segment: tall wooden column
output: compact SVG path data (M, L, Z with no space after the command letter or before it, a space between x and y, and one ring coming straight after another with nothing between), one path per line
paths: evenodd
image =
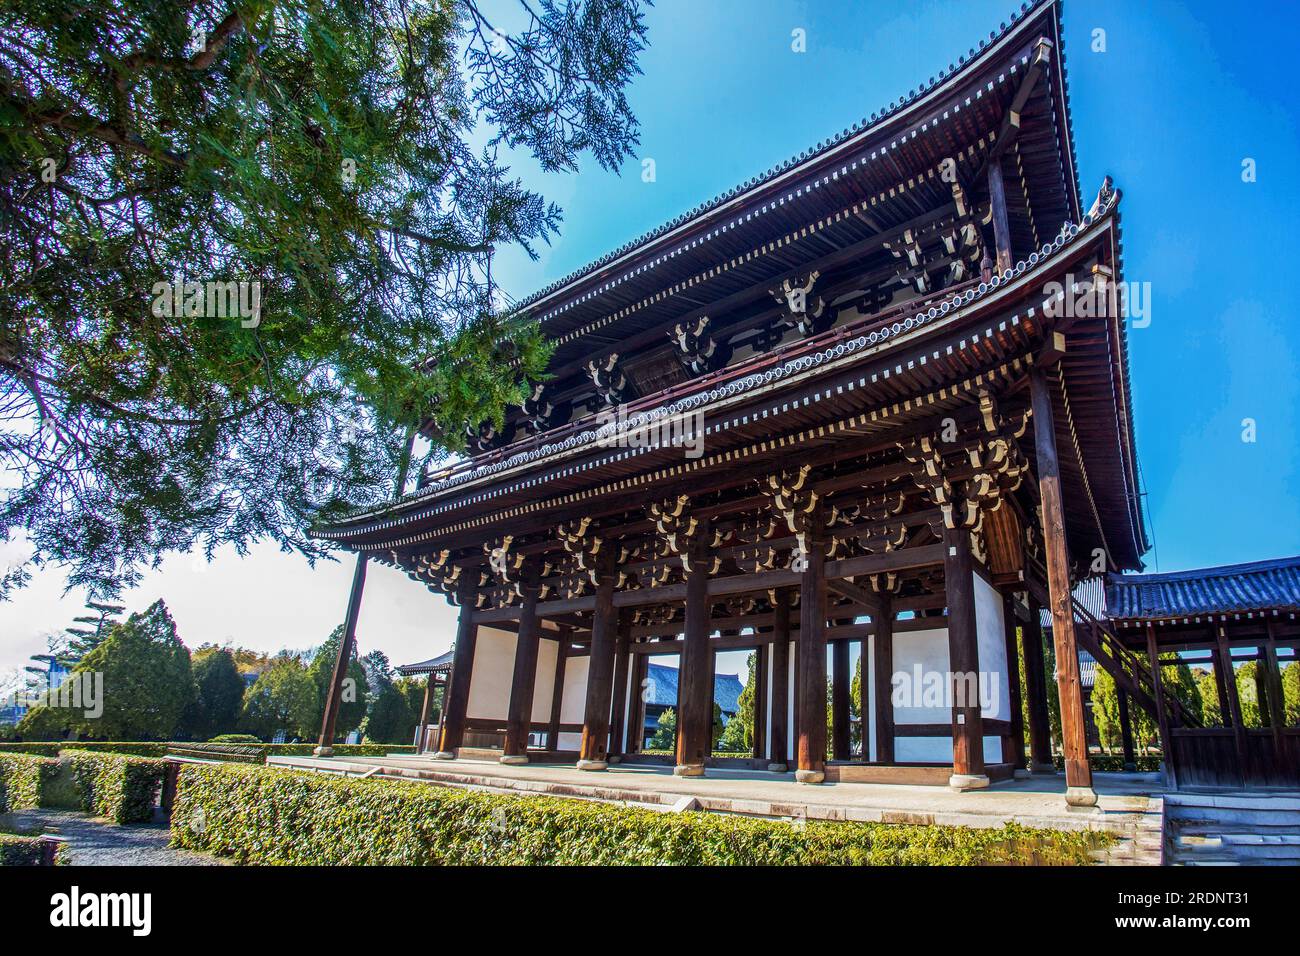
M607 555L612 557L612 548L604 548L598 560L599 568L592 627L591 647L580 755L577 769L594 771L607 769L607 763L616 643L617 616L613 606L614 579Z
M628 712L628 725L626 735L626 754L638 754L643 748L645 736L646 700L648 691L646 686L648 673L649 655L642 653L633 653L631 663L630 698Z
M523 585L523 598L520 616L504 747L500 762L506 764L522 764L528 762L527 752L535 685L540 636L540 621L536 612L539 590L535 580L530 574L528 582Z
M838 640L832 644L832 752L834 760L849 760L851 746L850 713L850 680L849 667L850 649L848 641Z
M1121 739L1123 755L1123 769L1127 772L1135 772L1137 768L1135 757L1133 732L1130 714L1128 693L1123 689L1117 687L1117 702L1121 733Z
M337 717L341 706L342 687L354 653L356 629L367 571L367 555L363 552L358 552L345 620L344 629L333 671L329 694L325 704L319 741L313 752L317 756L325 757L332 755Z
M755 660L755 684L753 696L753 735L751 755L754 760L766 759L767 711L768 688L769 680L768 671L770 656L770 644L761 644L754 650Z
M563 696L568 653L572 640L572 636L566 627L560 633L557 648L550 717L547 734L548 750L555 751L560 750L558 741L562 716Z
M1083 700L1069 578L1069 557L1064 525L1064 508L1051 395L1043 369L1035 368L1030 372L1030 386L1050 604L1051 608L1067 787L1066 800L1070 806L1089 807L1097 804L1088 757Z
M1014 603L1010 595L1004 595L1004 622L1010 714L1010 734L1004 741L1003 760L1012 764L1015 772L1021 776L1026 776L1025 732L1020 679L1019 657ZM1007 752L1006 740L1010 742L1010 753Z
M1056 774L1052 753L1048 696L1043 649L1044 644L1041 623L1041 606L1031 596L1028 603L1029 617L1022 625L1022 640L1025 675L1025 691L1028 698L1030 769L1033 774Z
M774 597L774 623L771 650L771 704L770 708L771 740L768 770L774 772L786 772L788 768L789 740L789 660L791 593L786 587L776 590Z
M689 557L685 574L686 594L684 643L680 661L676 767L674 773L680 776L703 776L711 747L712 709L712 649L710 645L710 605L707 592L708 578L707 529L701 526L688 542Z
M438 752L435 756L440 759L453 759L463 742L468 703L476 645L477 627L473 619L474 611L472 590L469 586L470 573L466 573L460 591L460 612L453 653L452 669L444 696Z
M991 215L994 232L996 255L996 270L1000 273L1010 270L1013 264L1010 243L1010 234L1004 185L1001 158L997 157L988 166L988 182L990 197Z
M632 608L623 608L619 613L615 651L615 662L612 711L611 718L611 739L609 751L610 761L621 759L626 747L626 734L628 706L628 674L630 663L630 653L632 618Z
M989 785L983 754L983 726L979 695L979 662L970 531L960 529L945 529L945 588L948 611L949 670L952 674L952 697L953 770L949 782L950 787L959 790L981 789Z
M1232 728L1234 732L1234 744L1237 761L1237 770L1244 784L1247 760L1247 737L1240 704L1235 670L1225 629L1219 625L1215 628L1216 646L1216 668L1222 669L1224 676L1223 686L1226 690L1226 700L1221 700L1220 705L1222 713L1231 715Z
M1148 621L1146 632L1148 656L1150 664L1163 763L1165 770L1165 786L1170 789L1177 788L1177 762L1175 758L1167 711L1164 700L1163 679L1157 639L1153 625Z
M807 531L804 537L806 551L803 556L805 564L800 585L800 631L797 646L798 704L796 781L815 785L824 781L827 730L826 707L827 664L826 659L827 642L825 629L827 601L825 569L825 536L822 511L819 505L807 519Z
M873 702L875 721L876 763L893 763L895 759L895 738L893 692L893 637L894 615L891 596L883 596L874 629L874 661ZM864 760L867 755L864 731ZM866 665L863 664L864 686ZM863 708L865 713L867 703L864 699Z
M435 686L435 673L431 672L427 676L426 685L417 726L417 730L415 742L415 751L418 755L423 752L425 748L427 729L433 694Z

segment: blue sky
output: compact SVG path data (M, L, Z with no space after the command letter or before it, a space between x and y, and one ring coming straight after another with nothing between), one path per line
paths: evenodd
M1300 193L1294 63L1300 50L1296 12L1287 4L1255 3L1233 14L1207 4L1066 2L1064 42L1082 190L1090 198L1106 173L1122 188L1126 279L1151 283L1151 326L1131 331L1131 359L1138 448L1157 550L1147 556L1149 569L1172 570L1300 553L1300 470L1296 442L1300 363L1292 275ZM1014 4L997 0L909 3L754 0L662 0L648 15L650 45L629 96L642 125L641 144L618 177L588 163L578 175L544 175L524 156L516 159L515 172L565 210L564 232L536 263L509 249L498 256L496 275L517 299L844 128L919 85L1006 20ZM308 567L300 559L261 545L245 560L222 551L210 566L189 556L172 556L125 600L133 611L165 596L187 644L230 640L269 651L317 645L342 617L351 563ZM455 619L445 604L390 570L376 566L371 572L358 633L363 650L378 646L397 661L425 659L447 649ZM0 670L18 667L77 612L84 595L62 595L63 575L50 568L0 612ZM655 159L656 182L641 181L641 159ZM791 30L806 31L807 52L791 51ZM1241 182L1244 158L1256 162L1257 182ZM1243 418L1256 421L1256 442L1242 442ZM1105 30L1106 52L1090 50L1096 29Z
M1300 52L1300 9L1290 4L1253 4L1232 15L1212 4L1067 2L1064 44L1082 192L1089 200L1107 173L1122 191L1125 278L1151 284L1152 324L1130 332L1131 360L1138 447L1156 549L1146 557L1149 570L1172 570L1300 553L1300 460L1297 453L1300 354L1291 251L1300 205L1300 148L1294 63ZM1015 6L1001 0L901 3L761 0L664 0L648 14L651 44L629 98L642 125L641 145L618 177L589 165L577 177L539 176L522 161L516 169L565 208L565 232L539 263L506 253L497 268L507 290L518 298L848 126L919 85L1005 21ZM646 184L639 175L643 157L654 158L658 180ZM806 31L806 53L791 50L791 30ZM1257 182L1242 182L1242 161L1254 159ZM1254 419L1256 442L1243 442L1243 419ZM1092 51L1097 29L1105 30L1105 52Z

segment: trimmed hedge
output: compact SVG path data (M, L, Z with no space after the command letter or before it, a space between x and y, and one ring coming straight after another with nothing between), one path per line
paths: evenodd
M82 809L120 824L151 821L161 787L166 763L158 759L74 750L65 752L70 759L74 784L81 797Z
M171 749L190 749L208 746L208 743L182 742L142 742L61 741L57 742L28 742L0 743L0 753L25 753L56 757L60 751L73 749L87 751L116 753L144 757L162 757ZM334 744L334 754L341 756L383 756L389 754L414 753L414 745L358 744ZM241 743L239 747L247 747L259 752L263 760L268 756L310 756L316 745L312 743L285 744Z
M1038 830L1014 824L988 829L810 821L802 825L773 820L698 813L673 814L561 798L509 796L394 781L349 779L269 767L182 765L171 823L172 846L233 857L241 863L312 865L817 865L830 864L907 865L1012 864L1082 865L1092 863L1092 853L1112 844L1114 837L1098 832Z
M0 753L0 814L40 807L47 787L59 771L59 761L55 759L18 753Z
M1122 754L1090 753L1089 758L1090 769L1095 772L1124 772L1124 759ZM1136 772L1155 772L1159 771L1162 758L1158 755L1140 754L1135 754L1135 760ZM1053 754L1053 766L1059 771L1064 770L1064 756Z
M0 866L44 866L45 842L39 838L0 833ZM65 844L60 844L55 852L55 865L64 865L68 863L67 849Z

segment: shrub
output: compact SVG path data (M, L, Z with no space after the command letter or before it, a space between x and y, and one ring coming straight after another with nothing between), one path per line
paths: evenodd
M74 783L81 796L82 809L120 824L151 821L166 765L162 760L80 750L67 751L71 760Z
M0 754L0 813L9 813L20 810L34 809L42 805L43 792L59 770L59 761L50 758L10 752Z
M1091 853L1114 842L1110 835L1095 832L1037 830L1013 824L989 829L856 823L810 822L802 826L775 820L695 813L673 814L551 797L516 797L393 781L348 779L266 767L184 764L172 816L172 845L234 857L241 863L321 865L589 865L1054 864L1075 865L1091 863Z
M231 733L218 735L211 738L207 743L226 744L248 744L259 745L263 742L258 737L248 734Z
M62 751L74 749L83 751L116 753L144 757L163 757L172 749L187 749L203 746L188 742L139 742L83 741L70 740L59 742L30 742L0 743L0 753L24 753L55 757ZM237 740L209 741L215 743L228 742L255 749L264 757L277 755L290 756L310 756L316 745L312 743L282 744L266 744L254 737L249 741L242 740L245 735L228 735L241 738ZM414 753L413 745L361 744L334 744L333 749L336 756L383 756L389 754Z
M39 838L0 833L0 866L39 866L44 864L45 854L45 841ZM66 845L60 843L55 852L55 865L62 865L68 862Z

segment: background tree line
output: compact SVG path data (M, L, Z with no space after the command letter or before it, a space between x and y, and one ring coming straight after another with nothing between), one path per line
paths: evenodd
M111 627L76 663L69 680L84 674L102 674L102 714L89 718L82 708L60 706L58 699L41 701L28 712L14 731L24 739L43 740L67 738L117 740L206 740L227 734L250 734L267 741L282 731L288 739L316 739L342 633L340 626L318 647L306 653L283 651L273 657L243 648L204 644L191 654L182 641L163 600ZM366 740L381 743L409 743L413 738L424 694L425 681L397 676L384 653L373 651L350 662L343 704L336 727L340 739L359 729ZM435 719L440 701L436 695L431 707L431 719Z

